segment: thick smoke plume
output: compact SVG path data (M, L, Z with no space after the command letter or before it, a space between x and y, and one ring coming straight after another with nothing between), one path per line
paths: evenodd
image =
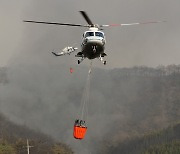
M87 29L82 29L71 27L63 27L22 23L22 19L31 20L38 20L77 23L86 23L77 11L81 10L85 10L95 23L103 24L116 23L127 23L140 21L157 20L167 20L167 23L136 27L127 27L121 28L105 29L107 40L107 44L108 64L107 68L111 68L123 66L146 65L155 66L162 64L179 63L179 35L178 37L179 28L177 19L179 12L179 1L175 1L171 2L164 0L146 2L142 0L136 1L132 0L128 1L122 0L120 1L116 0L112 2L99 0L101 1L63 0L59 1L41 0L37 1L33 0L26 2L19 0L17 4L19 4L21 9L18 14L11 3L3 1L1 6L6 6L9 11L6 17L11 17L15 22L7 22L8 26L2 25L12 31L3 31L1 36L6 36L4 41L3 37L0 38L1 42L8 41L0 47L2 53L0 57L2 60L5 55L8 57L8 52L12 55L10 60L2 63L7 63L9 83L0 87L1 111L12 120L18 123L24 124L32 128L40 130L55 137L58 140L70 144L77 153L89 153L98 147L94 146L113 128L111 126L118 121L126 121L132 113L126 114L120 107L123 102L121 98L117 104L112 104L113 100L113 93L118 93L120 89L116 88L116 84L109 82L103 82L103 80L110 81L112 75L107 75L108 70L104 70L98 69L92 72L92 81L90 102L89 106L88 129L86 139L82 141L76 141L72 136L72 130L74 121L77 117L79 112L80 102L87 75L89 62L86 59L81 66L77 66L74 56L68 57L56 58L51 55L51 50L59 50L68 45L76 45L80 48L79 42L81 42L81 34ZM137 96L135 88L129 92L132 86L138 86L137 82L135 81L126 85L122 84L123 93L128 92L128 96L123 99L132 99ZM95 60L94 66L101 67L101 63ZM69 71L70 66L74 68L75 72L71 75ZM105 99L104 94L110 98L109 102ZM16 40L16 44L11 44ZM7 10L1 11L7 13ZM3 21L6 21L3 15Z

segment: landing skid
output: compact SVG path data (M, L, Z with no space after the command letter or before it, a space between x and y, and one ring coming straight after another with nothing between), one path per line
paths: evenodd
M82 57L79 61L78 59L78 64L79 64L86 58Z
M105 62L101 56L100 55L99 59L105 66L106 64L106 60Z

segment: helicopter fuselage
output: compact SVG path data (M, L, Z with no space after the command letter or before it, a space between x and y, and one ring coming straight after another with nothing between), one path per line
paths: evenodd
M105 44L106 42L105 37L103 32L98 30L98 28L93 28L95 27L91 28L90 27L89 31L87 31L83 34L83 38L81 46L81 52L83 57L85 58L92 59L102 57L104 56Z

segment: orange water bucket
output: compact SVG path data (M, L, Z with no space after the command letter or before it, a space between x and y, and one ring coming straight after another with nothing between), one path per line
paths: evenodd
M75 124L74 129L74 130L73 134L75 139L80 139L80 140L84 138L87 130L87 127L83 126L76 126Z

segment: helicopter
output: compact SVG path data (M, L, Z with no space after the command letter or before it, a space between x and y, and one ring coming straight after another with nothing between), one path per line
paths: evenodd
M91 60L97 58L105 65L106 65L106 61L102 58L108 55L105 52L105 48L106 40L105 35L103 31L103 27L125 26L135 25L146 24L155 23L166 22L164 21L155 21L140 23L119 24L109 24L103 25L95 24L91 21L89 17L85 11L79 11L84 18L88 24L87 25L79 24L66 23L52 22L37 21L29 20L24 20L24 22L34 23L41 24L59 25L64 26L84 27L90 28L88 30L83 33L83 36L81 46L81 51L76 54L75 57L79 57L82 58L78 60L78 64L79 64L86 58L90 59ZM55 53L57 52L51 52L56 56L60 56L64 55L69 54L69 55L79 49L76 47L68 47L70 46L66 47L62 50L62 52Z

